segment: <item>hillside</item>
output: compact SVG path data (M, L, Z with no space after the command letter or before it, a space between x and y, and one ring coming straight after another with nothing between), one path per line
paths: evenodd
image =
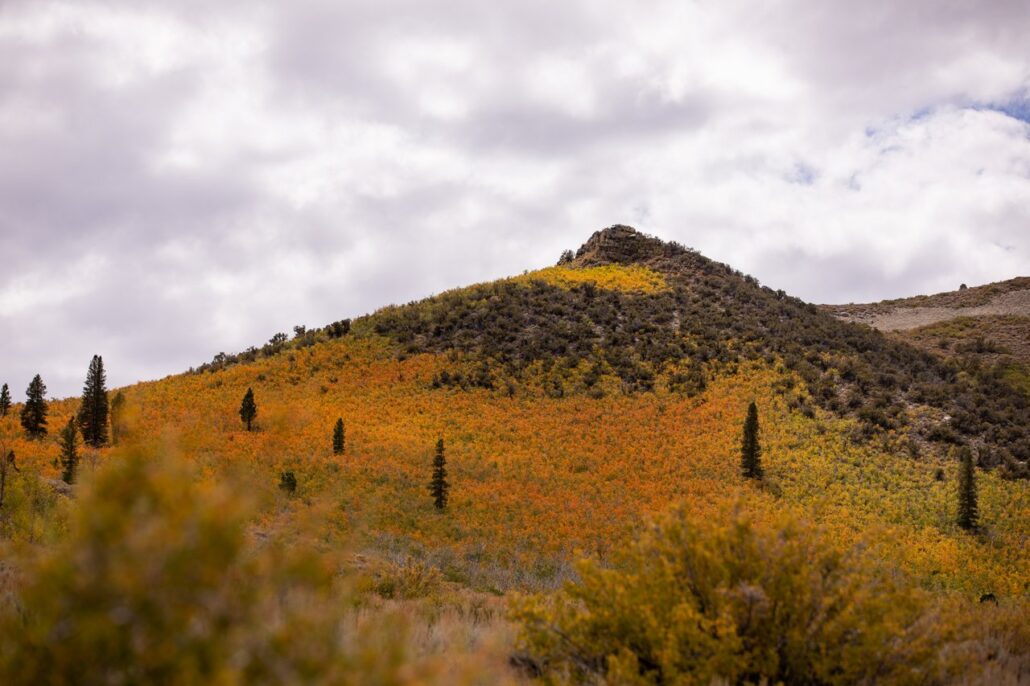
M1001 467L1011 476L1027 476L1030 451L1027 397L1002 376L985 369L964 369L865 327L841 323L814 307L683 247L644 236L627 227L613 227L594 234L562 268L573 274L620 267L636 275L643 268L656 275L644 288L631 282L620 289L533 280L528 285L504 281L459 291L400 308L388 308L355 323L355 330L368 330L392 338L407 354L450 351L463 354L462 363L491 370L484 375L458 369L449 376L467 386L481 377L488 388L499 382L512 392L521 387L540 387L555 396L570 392L598 393L594 380L613 377L623 393L649 392L659 385L687 395L701 391L709 379L731 371L741 361L781 362L805 382L789 398L800 411L811 414L815 406L859 421L857 439L885 433L910 442L920 450L967 442L979 448L981 464Z
M913 345L962 368L988 369L1030 396L1030 277L1018 277L1010 280L926 296L918 296L869 304L825 305L821 309L845 321L863 323L888 333L893 338Z
M880 330L891 331L913 329L960 317L1001 316L1030 316L1030 277L1018 277L1010 280L973 287L962 287L954 291L889 300L868 304L824 305L824 309L843 320L864 323Z
M487 655L483 683L532 675L542 662L519 662L503 607L516 592L551 592L582 574L573 563L583 556L613 566L645 523L678 505L692 518L729 525L731 511L768 527L788 516L818 522L835 546L859 545L866 559L894 568L931 597L960 604L967 618L989 611L975 602L987 593L1009 608L1025 596L1030 580L1029 414L1025 394L997 374L959 369L953 362L863 325L847 323L686 248L616 226L598 232L558 266L467 288L269 341L265 346L216 359L188 373L121 389L126 403L116 422L123 447L84 452L83 480L99 479L130 450L164 454L189 467L204 490L229 483L259 503L247 529L254 542L283 540L333 554L357 590L362 621L396 609L415 632L409 650L424 657ZM85 528L75 524L75 503L46 487L61 474L56 436L78 401L51 402L50 435L43 441L26 440L4 419L4 441L19 457L1 534L13 544L47 547ZM966 444L977 451L982 530L974 536L955 526L956 446ZM757 486L740 479L740 436L745 412L753 399L760 412L764 480ZM435 512L427 491L434 444L444 439L452 494L446 512ZM239 417L240 400L250 387L257 401L256 431L246 431ZM346 449L334 454L330 437L338 417L346 424ZM103 514L106 527L114 519L145 516L146 507ZM505 666L507 659L529 666L520 675ZM135 489L125 488L115 498L133 503ZM294 491L280 486L287 471L295 479Z

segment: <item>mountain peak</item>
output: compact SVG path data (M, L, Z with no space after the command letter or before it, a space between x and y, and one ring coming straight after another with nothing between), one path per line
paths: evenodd
M669 256L683 251L683 247L670 243L666 243L655 237L642 233L630 226L618 224L595 232L576 252L575 261L578 266L588 266L613 263L628 264L646 262L654 258Z

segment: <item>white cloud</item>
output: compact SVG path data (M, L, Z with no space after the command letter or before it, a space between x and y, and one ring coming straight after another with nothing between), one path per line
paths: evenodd
M56 394L76 393L90 354L104 352L114 384L178 371L223 350L241 349L300 322L315 325L441 290L546 264L602 226L621 221L689 245L812 301L857 301L939 290L1026 274L1030 258L1030 124L994 109L1030 93L1030 5L1017 0L982 3L792 0L773 3L591 2L435 3L422 0L253 2L19 0L0 7L0 294L0 327L19 334L0 338L0 357L15 389L39 370Z

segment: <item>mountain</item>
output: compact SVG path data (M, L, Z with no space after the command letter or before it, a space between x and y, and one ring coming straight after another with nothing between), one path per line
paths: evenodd
M569 286L534 278L528 285L510 280L457 291L401 308L389 308L355 324L399 342L406 354L460 352L466 365L481 365L482 372L472 378L460 369L449 376L466 383L503 383L507 389L543 383L552 393L595 392L594 379L617 377L622 392L652 392L658 384L686 395L703 389L709 379L729 372L742 361L780 362L803 382L790 401L810 416L815 405L842 417L855 417L859 439L884 431L906 438L918 451L967 442L978 448L981 465L1004 468L1006 475L1026 477L1030 472L1030 408L1026 394L994 369L963 367L869 328L842 322L816 307L758 284L757 280L681 246L645 236L628 227L616 226L595 233L560 269L569 274L589 275L618 267L631 274L654 274L648 285L602 290L588 282ZM571 372L585 365L590 372L578 381ZM534 363L543 368L526 375Z
M318 603L323 608L359 608L349 627L398 609L426 642L416 647L449 662L493 640L506 658L532 674L547 667L540 656L517 653L505 608L515 593L548 593L583 578L575 560L586 556L614 570L632 542L654 535L649 523L671 511L727 530L713 533L711 556L744 548L735 534L751 526L775 532L746 549L772 555L813 586L832 586L829 568L807 569L806 552L787 553L783 541L799 540L795 520L819 523L799 539L832 542L831 558L886 566L889 579L909 578L916 587L904 603L953 603L937 624L959 634L965 617L999 642L971 660L994 664L1017 651L977 601L992 596L1018 616L1030 569L1030 497L1027 394L993 367L968 365L758 284L757 280L681 246L618 225L596 232L557 265L453 291L272 340L237 354L224 354L186 373L121 389L124 401L114 420L121 446L85 453L86 510L44 486L61 475L57 440L30 441L14 431L14 410L0 425L21 469L9 482L11 513L0 520L0 536L47 549L70 550L59 581L81 596L79 563L107 551L171 549L197 540L181 512L215 494L214 512L237 512L221 485L258 503L246 532L257 549L283 538L295 547L342 555L333 568L350 580L346 598ZM971 534L956 524L956 486L964 447L976 454L981 528ZM197 484L117 470L133 451L191 466ZM752 401L758 411L763 477L757 484L741 476L741 432ZM127 558L96 577L104 584L128 584L132 592L151 587L149 564ZM436 448L442 438L450 491L446 509L436 509L428 489ZM153 537L148 511L172 491L171 541ZM750 576L712 597L746 600L758 612L768 604ZM76 411L76 400L51 402L50 427L62 427ZM253 432L240 419L241 402L251 389L256 408ZM888 581L878 580L863 597L889 599ZM346 426L343 453L333 450L338 419ZM101 536L124 519L139 522L120 535ZM80 555L71 544L91 535L100 541ZM215 555L204 550L181 557L191 565ZM873 637L891 621L883 620L862 634ZM38 597L65 597L48 585ZM402 635L386 626L376 636Z
M1018 277L1010 280L973 287L962 286L954 291L867 304L825 305L821 309L845 321L860 322L889 333L892 338L909 343L964 368L992 368L1010 384L1030 394L1030 277Z

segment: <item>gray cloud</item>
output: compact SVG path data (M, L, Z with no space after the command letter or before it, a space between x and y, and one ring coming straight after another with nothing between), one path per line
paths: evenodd
M689 245L802 297L819 302L859 301L939 290L1026 274L1030 249L1029 7L1022 1L855 3L791 0L757 9L753 3L485 2L240 2L85 0L16 0L0 5L0 324L0 378L19 391L38 370L56 396L76 393L92 353L104 353L115 385L180 371L221 351L241 350L297 323L316 325L465 284L543 266L602 226L622 222Z

